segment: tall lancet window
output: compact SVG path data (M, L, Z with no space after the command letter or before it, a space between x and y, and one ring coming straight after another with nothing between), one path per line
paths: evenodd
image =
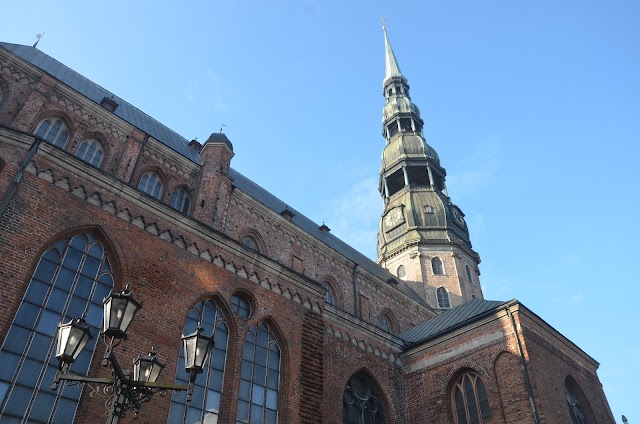
M72 423L82 391L78 386L60 385L56 391L50 390L59 363L55 358L55 336L58 324L83 316L91 327L93 337L71 366L71 372L84 375L88 372L102 320L102 302L114 285L110 264L103 247L91 234L81 234L58 242L43 253L35 270L21 304L6 337L0 353L0 423Z
M369 377L365 374L361 372L352 376L347 383L343 395L343 424L384 424L385 420L382 405L379 397Z
M236 420L236 424L249 423L255 423L274 424L278 422L278 398L280 367L280 348L273 334L265 322L250 328L246 336L243 348Z
M194 386L193 395L189 408L186 408L186 395L184 391L178 396L172 397L171 405L168 423L183 423L188 424L217 423L221 401L227 350L228 330L224 317L221 311L212 300L206 300L191 308L186 319L183 334L188 335L195 331L199 323L207 336L213 335L215 345L208 357L208 363L201 374L197 376ZM176 375L176 384L188 385L189 375L184 368L184 350L181 346Z
M491 416L487 393L484 384L478 375L474 372L469 371L463 374L457 379L454 386L452 396L453 396L454 416L457 424L486 424L491 422Z

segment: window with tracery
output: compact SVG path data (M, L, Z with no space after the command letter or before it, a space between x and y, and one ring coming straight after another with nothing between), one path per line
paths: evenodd
M172 198L170 204L171 207L177 210L183 214L188 214L190 206L190 199L185 189L179 189L173 193Z
M211 300L206 300L191 308L185 321L183 334L188 335L194 332L199 325L203 328L206 335L214 337L214 346L209 355L207 364L202 373L197 375L194 385L193 396L188 408L186 408L186 392L181 392L179 396L172 397L171 406L167 423L183 423L188 424L217 423L223 390L223 385L227 350L228 330L224 317L219 307ZM179 384L187 385L189 381L189 373L184 370L184 350L181 346L177 368L175 382Z
M249 329L246 336L243 348L236 420L236 424L253 423L274 424L278 422L278 398L280 367L280 349L275 337L267 324L263 322Z
M334 294L333 289L329 283L325 281L321 283L323 287L324 287L326 291L324 295L324 301L328 304L336 306L335 305L336 299Z
M102 244L90 234L81 234L59 241L43 253L32 277L19 309L8 332L0 353L0 423L69 423L73 421L82 391L78 386L61 385L54 392L51 387L58 365L55 355L55 339L58 324L83 316L92 329L93 337L70 368L71 372L84 375L88 372L100 328L103 312L102 301L113 287L113 277L110 264Z
M389 333L393 333L392 327L390 319L387 314L382 314L379 318L379 327L383 330Z
M66 125L62 121L61 119L55 118L47 118L40 123L35 133L35 135L60 148L64 148L69 135Z
M451 305L449 293L446 288L442 287L440 287L436 289L437 301L439 309L440 308L451 308Z
M436 257L433 257L431 261L433 274L436 275L444 275L444 269L443 264L440 258Z
M573 424L588 424L588 422L583 406L579 403L577 395L577 391L572 382L568 377L565 383L565 393L571 416Z
M343 424L385 424L385 419L383 409L380 399L369 377L363 373L359 373L352 376L346 385L343 396Z
M100 165L103 155L103 150L101 145L98 141L94 140L83 140L79 146L75 155L82 160L92 165L97 167Z
M162 187L162 183L158 175L154 172L148 172L143 175L140 180L138 187L138 189L151 196L157 199L159 199L161 195Z
M478 375L473 372L465 372L457 379L453 388L452 399L454 416L457 424L485 424L490 423L491 416L487 393L484 384Z

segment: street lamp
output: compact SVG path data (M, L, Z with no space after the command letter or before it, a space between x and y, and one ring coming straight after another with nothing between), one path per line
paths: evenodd
M89 325L81 318L75 319L65 324L59 324L57 333L56 356L60 362L51 390L56 390L59 383L65 384L96 384L109 398L107 402L111 409L107 423L114 424L131 409L136 419L142 403L150 401L154 393L159 392L160 396L165 396L167 391L177 392L187 391L186 403L190 402L196 376L203 371L210 351L213 346L213 338L203 334L203 329L199 326L194 333L182 337L185 355L185 370L190 373L189 385L167 384L156 383L157 379L164 366L157 358L153 347L147 356L140 356L133 362L133 371L123 370L112 349L127 338L127 329L141 305L134 299L131 291L126 288L119 293L110 293L104 300L102 337L107 346L103 360L103 366L112 368L112 378L97 378L71 374L68 369L92 337Z

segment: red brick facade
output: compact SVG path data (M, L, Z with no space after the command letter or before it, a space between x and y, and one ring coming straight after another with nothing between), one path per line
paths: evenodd
M577 385L590 423L614 423L595 369L599 364L521 305L513 303L504 310L409 347L404 340L377 327L379 318L385 313L395 334L436 316L435 311L358 265L237 187L228 169L233 153L224 142L206 142L197 164L7 50L0 47L0 194L3 200L0 221L0 341L8 349L7 337L42 253L57 242L77 234L93 234L105 247L114 272L116 291L128 284L144 307L133 322L125 349L116 351L121 363L128 363L153 346L167 365L159 380L173 382L185 318L191 306L210 297L222 311L230 330L219 419L219 423L235 423L243 345L248 328L265 321L273 332L282 351L278 403L279 423L342 423L344 389L351 376L361 371L368 375L380 399L386 423L436 422L454 423L452 387L456 378L467 370L478 374L486 387L492 423L535 423L529 393L540 423L571 423L563 386L568 377ZM70 134L63 150L31 136L44 118L61 118ZM104 401L83 391L74 422L89 423L104 419ZM139 423L167 422L170 400L157 396L142 407ZM81 140L98 139L105 151L98 169L74 156ZM153 170L163 183L162 195L156 200L136 189L142 175ZM191 198L191 210L186 216L168 206L173 192L183 187ZM253 312L247 320L231 310L231 295L240 294L249 300ZM93 376L109 376L99 363L105 346L98 342L89 373ZM325 304L323 282L328 281L335 294L335 305ZM257 251L240 243L246 235L256 241ZM6 402L0 398L0 418Z

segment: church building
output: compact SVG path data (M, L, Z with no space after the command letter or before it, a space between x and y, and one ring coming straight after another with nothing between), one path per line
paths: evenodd
M379 182L382 204L375 263L332 234L328 225L314 223L293 207L296 199L280 199L232 168L233 144L223 132L214 132L203 144L182 137L158 121L35 47L0 42L0 422L4 424L127 422L154 423L281 423L373 424L432 423L471 424L478 423L557 424L615 423L597 373L599 363L518 301L484 300L480 279L480 257L471 244L470 229L446 187L446 171L435 149L426 142L419 110L411 98L409 82L400 69L385 29L382 134L384 141ZM103 301L112 293L118 301L133 298L141 307L123 334L104 331L111 318L103 318ZM195 372L186 372L190 357L180 338L199 333L213 340L204 364ZM65 342L57 334L72 321L92 336L72 356L58 356L57 351ZM153 382L136 386L136 359L157 358L158 384L190 390L159 390Z

